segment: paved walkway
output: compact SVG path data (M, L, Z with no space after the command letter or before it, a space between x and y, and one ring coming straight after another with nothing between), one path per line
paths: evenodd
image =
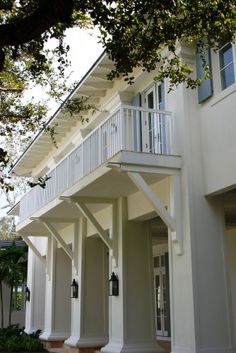
M165 353L170 353L171 351L171 343L172 342L163 340L159 340L157 341L160 346L165 350Z
M171 343L172 342L163 340L159 340L157 341L160 346L164 349L164 353L170 353L171 351ZM62 348L48 348L47 350L51 353L68 353L67 349L64 347L60 347ZM98 350L97 352L99 352Z

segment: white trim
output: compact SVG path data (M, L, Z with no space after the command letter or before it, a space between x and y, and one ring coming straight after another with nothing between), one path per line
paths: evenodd
M18 233L22 238L28 246L45 266L46 266L46 261L45 259L36 248L29 238L28 237L28 236Z
M144 180L140 174L138 173L131 172L127 172L127 174L137 187L139 190L143 192L146 197L150 202L153 206L157 213L163 221L172 232L175 232L176 228L175 220L169 213L161 201Z
M54 238L61 246L65 252L69 257L72 261L73 259L73 253L71 249L69 247L64 241L60 235L56 230L50 223L49 220L48 220L44 218L34 218L32 219L39 221L37 222L41 222Z
M72 200L77 207L82 213L92 224L96 229L98 233L104 242L108 247L110 249L112 249L112 241L109 237L109 232L103 229L96 219L84 203L78 200L73 200L73 197Z

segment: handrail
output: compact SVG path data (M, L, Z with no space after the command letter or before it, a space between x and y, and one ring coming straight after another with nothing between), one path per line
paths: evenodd
M172 112L170 111L161 110L153 109L142 107L136 107L135 105L135 107L131 105L123 104L122 103L121 108L132 109L134 109L134 107L136 111L147 112L159 114L172 115Z

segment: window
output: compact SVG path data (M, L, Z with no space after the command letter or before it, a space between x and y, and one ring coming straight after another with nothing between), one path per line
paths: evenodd
M16 311L20 311L24 309L24 285L22 284L18 285L13 286L12 299L12 310Z
M224 90L235 82L234 61L234 47L232 43L228 43L226 44L220 48L219 52L220 72L221 82L221 86L222 90Z

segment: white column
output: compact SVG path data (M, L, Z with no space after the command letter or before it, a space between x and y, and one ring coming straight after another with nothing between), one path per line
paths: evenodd
M69 346L81 348L84 347L101 347L108 341L107 314L107 305L108 261L107 249L105 245L99 237L95 238L86 238L87 228L87 223L85 218L80 218L78 235L75 232L74 251L78 261L75 260L74 265L78 267L73 269L73 276L79 284L79 295L77 299L72 298L71 315L71 336L64 342Z
M113 296L109 298L110 302L109 325L109 341L107 345L101 349L103 353L124 353L129 352L144 353L163 351L157 344L155 339L154 306L153 271L151 241L151 235L146 222L128 222L127 217L127 207L125 198L118 199L118 267L114 267L114 261L112 261L111 272L113 272L119 277L119 296Z
M48 245L47 262L46 287L45 310L45 321L44 330L39 338L48 341L63 341L70 336L70 313L71 309L70 300L71 268L71 261L62 248L57 248L57 243L53 237L49 237Z
M44 318L45 296L45 286L46 268L29 247L28 252L28 258L27 281L27 285L30 291L30 301L26 301L25 306L25 332L29 334L38 330L42 330L44 326Z

